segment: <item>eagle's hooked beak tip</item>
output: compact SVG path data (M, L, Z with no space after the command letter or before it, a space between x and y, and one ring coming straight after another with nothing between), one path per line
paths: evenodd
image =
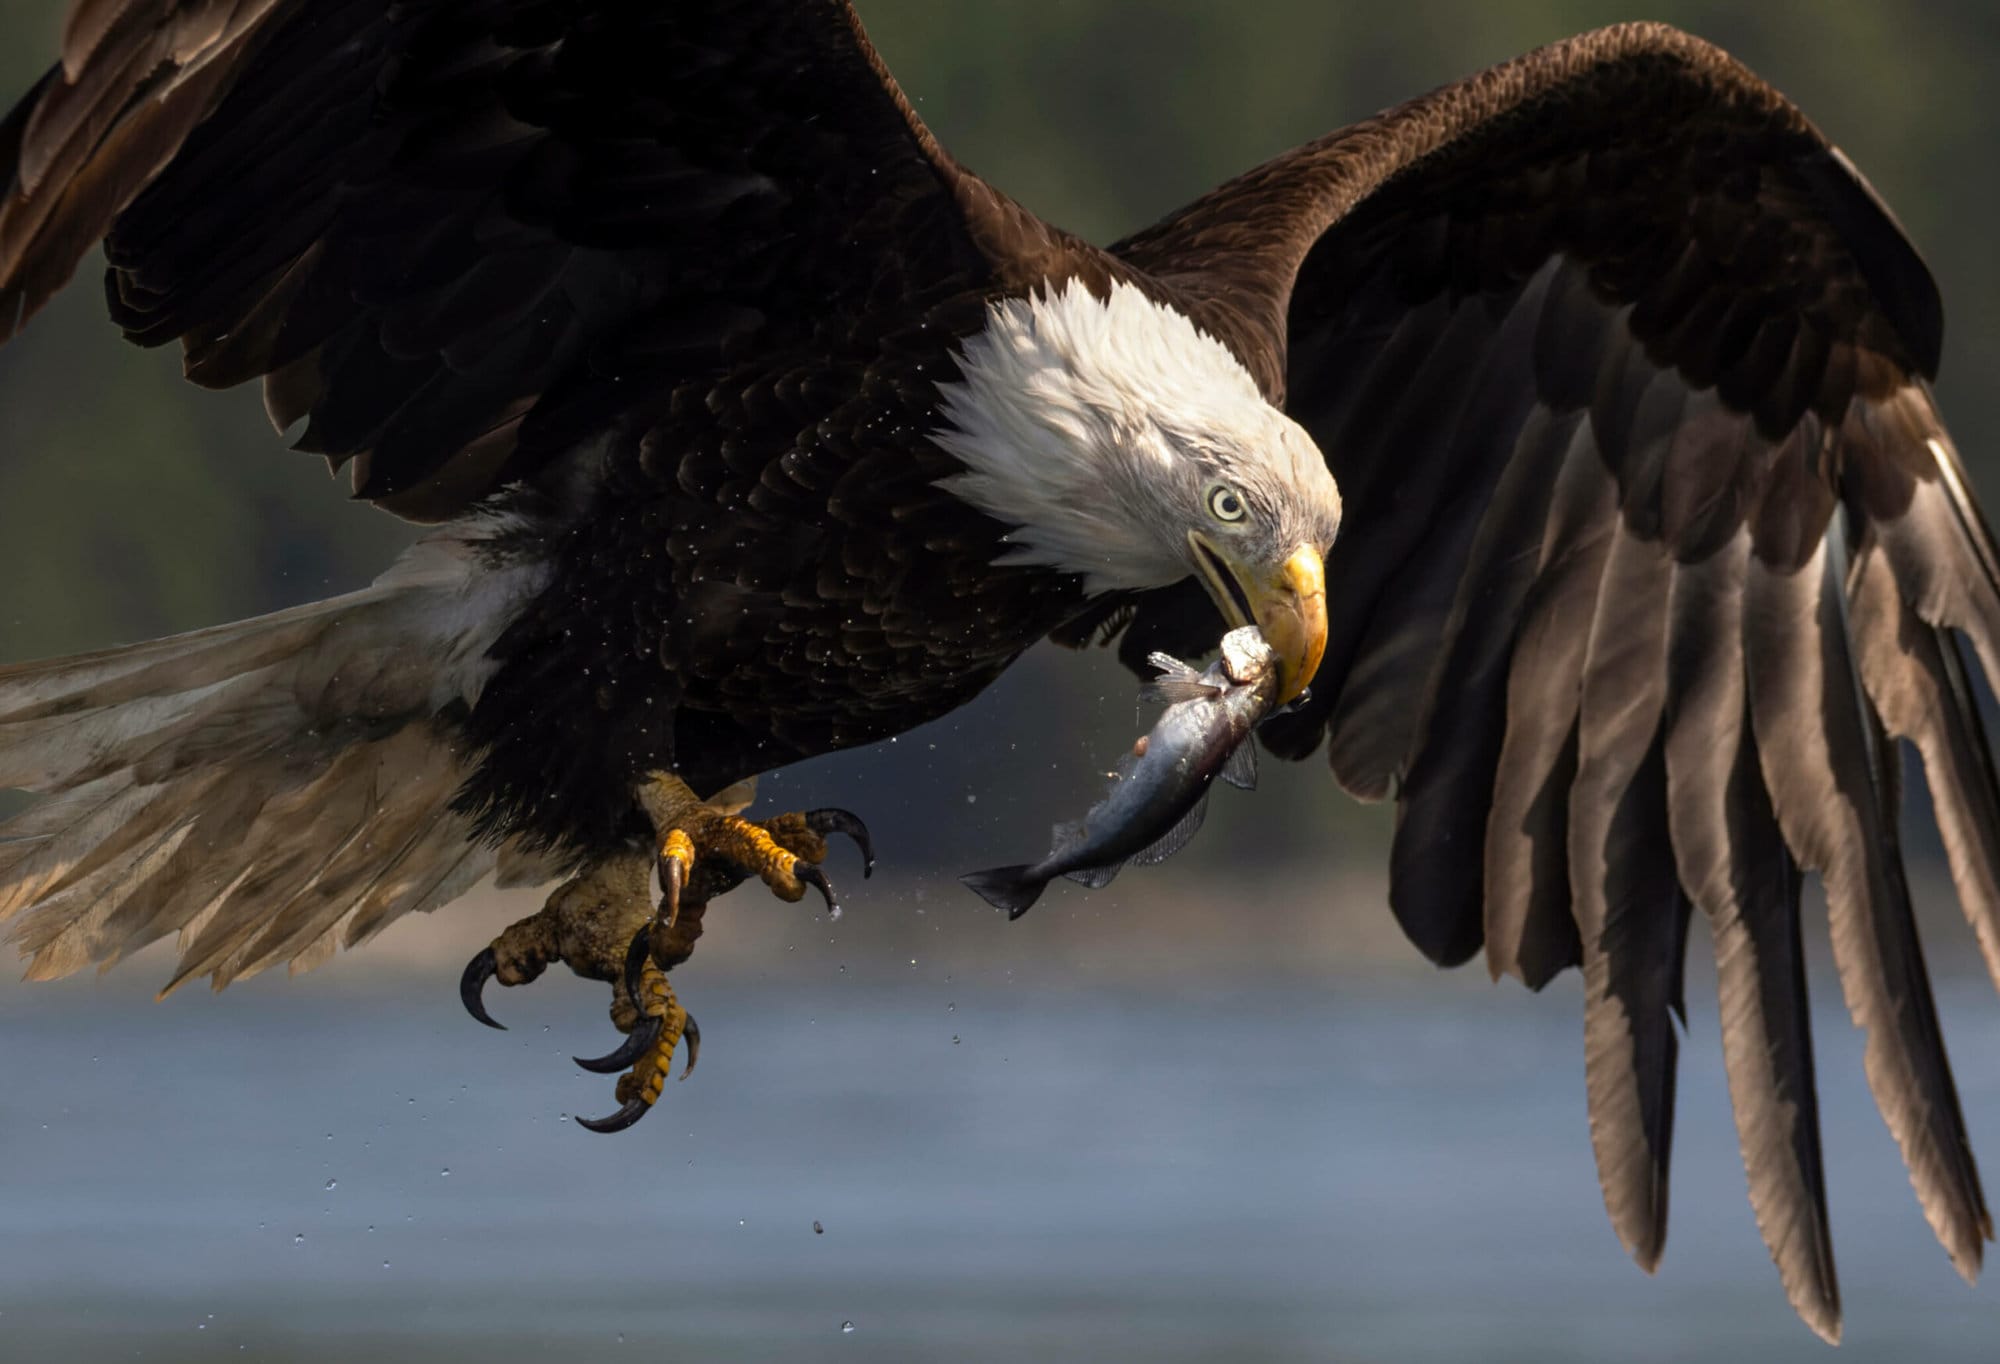
M1301 545L1280 567L1268 589L1260 593L1253 587L1250 593L1256 624L1280 659L1280 686L1275 705L1284 706L1302 694L1314 678L1325 650L1328 635L1323 560L1317 548Z
M1222 554L1205 536L1193 537L1209 590L1233 629L1253 622L1279 658L1280 684L1274 706L1283 707L1304 693L1316 673L1326 648L1327 622L1323 556L1316 547L1300 546L1274 570L1236 562Z

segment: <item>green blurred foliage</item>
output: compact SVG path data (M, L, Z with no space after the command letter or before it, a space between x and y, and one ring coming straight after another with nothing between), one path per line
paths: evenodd
M1984 0L1651 0L1642 10L1608 0L1404 0L1394 6L1333 0L859 0L874 38L929 123L960 158L1046 216L1102 242L1122 235L1260 160L1374 110L1570 33L1638 16L1668 20L1721 43L1794 97L1873 179L1925 252L1943 287L1952 319L1940 392L1977 477L1991 491L2000 481L1988 455L2000 433L2000 408L1982 379L2000 363L2000 268L1989 245L2000 197L1990 168L2000 148L2000 107L1987 82L2000 65L2000 7ZM251 390L214 396L180 383L174 352L145 353L121 344L103 319L96 263L0 360L0 660L14 660L184 629L359 585L381 568L410 529L345 497L318 460L283 451ZM1104 747L1103 695L1130 695L1105 664L1037 656L1036 716L1019 729L1070 738L1051 752ZM12 0L0 10L0 88L23 90L53 53L61 0ZM1382 815L1327 798L1256 802L1265 847L1328 821L1368 842L1379 836ZM1276 776L1290 790L1325 792L1323 773Z

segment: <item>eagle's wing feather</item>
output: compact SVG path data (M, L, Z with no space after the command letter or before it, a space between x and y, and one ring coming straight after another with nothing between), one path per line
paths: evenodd
M1990 1225L1934 1012L1897 843L1900 738L1920 752L1963 905L2000 980L2000 801L1958 636L2000 677L2000 561L1927 388L1940 350L1937 291L1895 222L1857 173L1785 99L1721 53L1669 28L1637 25L1586 35L1413 102L1259 168L1117 248L1135 266L1173 277L1212 327L1319 441L1346 495L1346 525L1327 562L1331 638L1310 705L1265 729L1273 748L1300 757L1324 739L1343 785L1400 802L1390 896L1412 940L1441 963L1476 954L1537 986L1569 963L1583 966L1591 1126L1608 1208L1627 1248L1650 1266L1662 1246L1684 925L1693 907L1710 923L1718 961L1727 1063L1757 1218L1795 1305L1822 1333L1838 1332L1838 1295L1827 1232L1798 917L1801 868L1825 881L1841 985L1868 1037L1867 1074L1934 1228L1962 1272L1975 1272ZM1133 628L1158 648L1215 630L1211 608L1183 592L1141 603Z
M1075 591L1051 575L991 568L1000 527L935 484L959 466L925 437L952 338L982 323L991 291L1106 263L953 164L888 76L845 0L71 0L60 60L0 124L0 341L11 336L104 240L112 315L140 344L182 343L190 377L213 388L261 378L273 421L352 474L357 493L411 519L450 519L514 480L533 483L507 518L470 519L419 544L369 589L293 611L95 656L0 668L0 783L48 797L0 830L0 911L42 977L113 961L170 932L182 942L180 973L227 981L285 960L301 965L450 899L497 862L482 833L509 836L502 873L531 880L567 866L586 827L615 847L631 814L627 769L673 766L704 791L868 732L907 729L913 687L966 698L1065 611ZM542 536L538 513L621 496L640 514L594 518L590 536ZM500 702L486 684L503 668L522 681ZM476 822L501 797L519 819Z
M1067 243L943 155L875 55L845 0L743 0L650 4L494 0L454 5L391 5L365 0L74 0L60 62L0 127L0 340L43 304L101 237L112 265L106 284L115 320L141 344L183 343L189 377L213 388L261 378L275 425L305 424L297 446L352 466L356 493L415 519L440 519L615 425L631 401L751 348L809 343L815 325L846 325L874 299L1006 272L1014 250L1036 259Z

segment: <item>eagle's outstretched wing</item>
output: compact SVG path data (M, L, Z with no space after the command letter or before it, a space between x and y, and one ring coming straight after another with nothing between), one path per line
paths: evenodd
M0 127L0 341L13 333L105 239L111 313L143 345L183 342L189 378L213 388L261 378L275 425L305 424L297 446L352 466L356 493L414 519L443 519L608 426L640 393L752 349L810 342L815 328L851 326L870 301L969 286L1067 249L1066 241L955 165L937 146L876 57L845 0L731 0L731 4L491 0L443 6L366 0L71 0L60 61Z
M2000 800L1959 637L2000 677L2000 560L1926 386L1939 357L1941 313L1933 282L1887 210L1844 158L1781 96L1717 50L1667 28L1639 24L1584 36L1475 77L1277 159L1117 248L1136 265L1176 279L1321 444L1346 495L1346 526L1327 563L1331 639L1309 708L1269 729L1275 749L1299 757L1326 739L1336 777L1359 795L1398 799L1391 900L1410 937L1437 962L1460 963L1484 946L1490 967L1539 985L1567 964L1584 968L1589 1114L1607 1206L1626 1247L1649 1268L1662 1251L1685 928L1698 907L1715 937L1727 1064L1757 1218L1795 1304L1819 1331L1838 1331L1838 1294L1827 1231L1799 926L1801 869L1825 882L1838 974L1867 1041L1867 1075L1933 1227L1962 1273L1975 1273L1991 1226L1944 1054L1897 843L1901 739L1920 753L1959 893L1990 967L2000 976ZM1134 628L1151 648L1214 630L1205 602L1173 593L1144 605Z
M12 336L102 238L112 315L141 344L183 343L189 376L214 388L260 378L275 424L352 474L356 493L412 520L454 519L498 488L530 482L506 516L447 527L364 592L156 644L0 669L0 783L50 797L0 830L0 911L40 977L113 961L170 932L182 935L181 978L209 972L218 984L278 962L310 962L457 895L495 863L485 832L588 857L622 841L634 814L627 768L668 765L705 790L849 739L844 723L906 729L922 686L936 708L971 694L1064 610L1073 590L1048 573L1021 589L990 565L1002 527L935 484L961 467L923 434L953 336L937 315L982 317L989 292L1107 263L951 162L884 70L845 0L71 0L60 62L0 125L0 341ZM610 498L611 465L633 477L632 518L599 518L585 544L528 514ZM498 703L487 684L503 668L526 678Z

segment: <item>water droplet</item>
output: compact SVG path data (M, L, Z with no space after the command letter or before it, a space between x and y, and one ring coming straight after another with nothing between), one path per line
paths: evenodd
M824 1228L822 1224L819 1220L815 1219L812 1224L813 1232L817 1235L824 1234Z
M955 1012L955 1002L949 1002L947 1006L947 1013Z
M952 1044L956 1046L961 1044L961 1040L959 1036L955 1035L952 1038Z
M329 1178L324 1186L326 1191L332 1191L338 1188L338 1184L337 1179Z
M844 1334L852 1334L856 1330L854 1323L850 1320L842 1322L840 1330Z
M391 1269L391 1262L385 1259L382 1263L382 1268L386 1270Z
M451 1173L449 1166L441 1168L441 1176L448 1177Z
M976 794L968 793L966 797L966 803L969 805L976 804L977 798Z
M304 1244L305 1238L302 1232L295 1234L294 1241L295 1245Z

